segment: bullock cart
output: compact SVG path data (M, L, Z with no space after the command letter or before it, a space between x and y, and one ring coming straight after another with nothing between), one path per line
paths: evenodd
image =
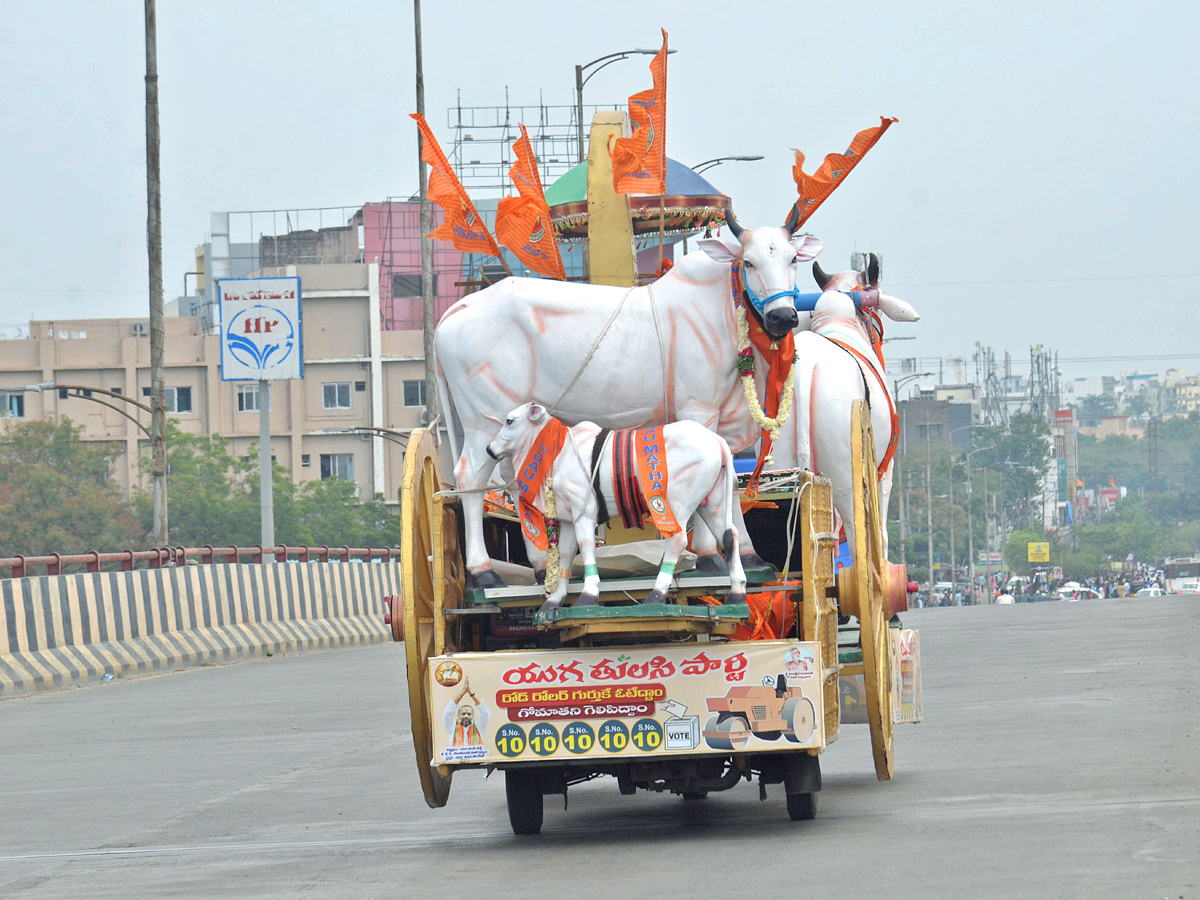
M893 772L893 654L888 621L903 604L904 576L884 560L870 414L858 400L852 420L856 553L853 565L835 575L836 533L829 481L807 472L796 472L768 496L789 521L792 573L787 587L750 584L746 604L721 604L730 586L728 576L676 576L668 604L639 604L653 585L653 578L606 578L598 606L535 614L545 590L537 585L467 590L459 496L443 478L433 437L426 428L412 433L404 462L402 498L403 595L390 598L393 637L405 644L412 733L421 788L430 807L446 805L455 771L469 767L504 771L510 822L516 833L537 833L542 825L543 798L602 775L613 775L621 792L669 791L691 801L757 778L762 797L770 785L782 786L790 819L813 819L821 786L819 756L840 734L839 680L859 676L877 778L887 781ZM756 596L786 613L787 626L763 633L767 604L755 603Z

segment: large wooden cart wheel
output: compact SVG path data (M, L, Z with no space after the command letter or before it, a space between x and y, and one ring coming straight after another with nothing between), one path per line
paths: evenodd
M421 786L428 805L438 809L446 804L451 784L451 773L442 774L431 762L433 754L432 728L437 726L440 716L430 707L429 686L429 659L447 650L443 612L448 598L454 606L461 595L462 560L458 557L457 532L452 509L447 509L436 495L441 488L440 470L436 447L428 428L412 431L405 455L401 495L402 535L401 543L403 615L412 734ZM460 589L447 598L447 580ZM444 538L448 529L454 536L450 543ZM453 557L447 565L447 552Z
M880 514L877 471L869 409L864 400L854 400L851 418L851 434L855 551L849 572L839 575L839 597L843 614L856 616L859 620L863 661L867 713L875 768L878 780L890 780L893 774L893 735L892 684L887 587L890 574L883 550L883 522Z

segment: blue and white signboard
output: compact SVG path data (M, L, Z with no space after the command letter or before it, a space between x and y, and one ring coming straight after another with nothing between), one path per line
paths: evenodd
M268 278L222 279L218 282L218 303L220 319L222 381L264 381L302 378L302 356L300 294L300 279L296 277L272 277Z

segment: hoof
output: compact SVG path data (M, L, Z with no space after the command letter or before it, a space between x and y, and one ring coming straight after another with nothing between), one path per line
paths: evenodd
M773 569L770 563L761 558L758 554L752 551L741 556L742 565L745 570L758 569Z
M725 605L743 605L747 603L747 595L743 592L730 592L724 601Z
M718 555L701 556L697 560L693 571L713 574L724 575L728 575L728 567L725 560Z
M642 602L646 604L664 604L668 602L668 598L665 592L655 589L648 595L646 599Z
M582 607L600 606L598 593L590 593L585 591L579 597L574 604L575 608Z
M556 601L546 600L537 612L540 614L546 614L561 607L561 601Z
M534 570L535 583L541 585L545 585L546 575L546 569L544 568Z
M507 586L503 579L491 569L487 569L477 573L468 573L467 586L470 589L483 589L503 587Z

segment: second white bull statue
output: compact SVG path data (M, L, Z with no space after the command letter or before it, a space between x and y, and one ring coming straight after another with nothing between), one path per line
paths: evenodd
M729 568L731 587L726 603L745 603L746 578L740 559L738 532L734 524L735 482L732 454L725 440L696 422L681 421L654 428L611 432L587 421L568 428L537 403L526 403L509 412L499 433L485 448L493 460L510 459L519 485L519 510L525 532L535 543L545 546L545 482L550 477L557 519L572 526L563 528L558 539L562 570L558 583L541 608L542 612L559 607L567 595L569 572L577 548L584 558L585 584L577 606L599 603L600 582L595 553L596 521L617 513L638 515L644 510L666 538L664 554L653 589L646 602L664 602L673 579L675 567L687 544L687 521L696 514L715 535L722 535L722 549Z

